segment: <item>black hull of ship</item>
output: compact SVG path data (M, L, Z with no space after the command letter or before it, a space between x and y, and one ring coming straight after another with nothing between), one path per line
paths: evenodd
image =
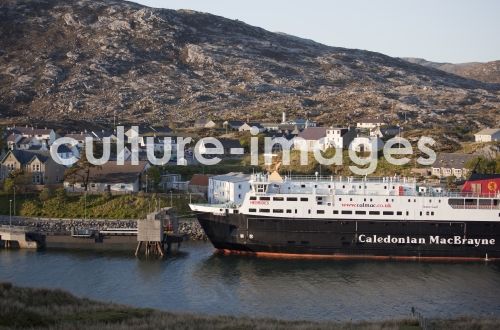
M240 214L216 215L209 213L198 213L197 217L206 234L216 249L229 253L241 253L268 256L287 256L353 258L380 258L423 259L427 258L460 259L479 259L500 260L500 223L473 221L466 222L446 221L395 221L383 220L307 219L268 217L254 217ZM444 238L452 238L456 236L463 238L487 240L491 244L477 246L465 244L430 244L430 236ZM383 238L389 237L409 240L404 243L367 243L365 238L374 236ZM425 243L411 243L410 238L425 239ZM361 242L360 235L362 235L365 242Z

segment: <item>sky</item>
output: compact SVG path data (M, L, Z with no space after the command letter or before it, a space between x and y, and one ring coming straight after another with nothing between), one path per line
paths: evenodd
M134 0L137 2L151 7L177 9L190 9L214 14L243 21L251 25L258 26L273 32L281 32L313 40L332 46L370 50L397 57L415 57L424 58L431 61L456 63L500 60L500 0L323 0L252 0L248 1L224 0Z

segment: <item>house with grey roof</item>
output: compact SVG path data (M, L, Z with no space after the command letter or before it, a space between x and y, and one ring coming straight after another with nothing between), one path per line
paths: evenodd
M469 171L466 167L467 163L476 157L475 155L458 153L439 153L432 167L431 174L439 178L454 176L457 178L465 178Z
M0 161L0 180L4 180L9 177L11 173L18 171L27 175L31 179L25 184L31 186L52 185L62 183L64 175L65 167L55 162L51 157L48 151L42 150L38 151L30 150L22 150L16 149L14 150L9 150Z
M312 151L317 148L320 150L326 150L328 145L326 139L327 132L328 128L326 127L308 127L299 133L294 139L294 148L298 150L304 150Z
M475 138L475 142L485 143L486 142L495 142L500 141L500 128L486 128L474 134Z
M90 170L87 191L94 192L130 193L140 191L142 186L142 178L144 174L150 166L148 162L140 160L138 165L134 165L127 163L120 165L115 161L109 161L101 166L91 167ZM67 175L64 181L64 188L70 192L81 192L85 191L85 172L75 172L77 173L70 172L72 175Z

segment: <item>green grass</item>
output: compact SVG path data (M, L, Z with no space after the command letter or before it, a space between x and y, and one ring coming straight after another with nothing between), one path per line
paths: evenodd
M0 328L15 329L42 329L47 328L68 329L156 329L160 328L179 329L343 329L361 329L365 330L390 329L412 330L420 328L417 320L413 319L394 320L367 322L333 322L291 321L271 319L223 316L211 316L162 312L151 309L146 309L93 301L88 299L78 298L66 292L59 290L36 289L16 287L8 283L0 283ZM500 325L500 319L491 317L487 318L477 318L464 317L455 319L446 319L430 320L431 329L498 329Z
M179 196L174 194L171 203L169 195L150 194L146 195L142 194L137 194L117 195L113 196L105 194L101 195L87 195L86 202L84 195L72 195L64 197L58 196L53 196L46 200L42 201L37 194L21 195L16 196L16 215L32 217L75 218L84 218L86 204L86 218L132 219L144 218L149 210L159 207L173 206L179 216L190 212L189 207L189 196L185 195ZM9 215L9 200L11 196L3 194L0 197L0 214ZM192 196L192 202L200 201L200 197Z

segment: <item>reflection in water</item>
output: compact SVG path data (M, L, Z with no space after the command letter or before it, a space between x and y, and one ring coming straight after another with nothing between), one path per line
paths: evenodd
M452 316L468 314L500 315L500 269L498 264L488 263L437 263L330 260L264 259L252 257L214 255L211 245L204 243L190 243L182 246L182 250L164 260L137 258L133 257L133 251L113 253L104 252L58 251L0 251L0 281L7 281L26 286L63 288L81 296L139 306L176 311L318 320L381 319L408 316L412 306L429 316Z

